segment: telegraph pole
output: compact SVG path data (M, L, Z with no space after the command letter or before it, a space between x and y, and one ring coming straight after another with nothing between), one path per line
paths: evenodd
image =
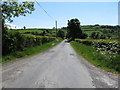
M56 27L56 39L57 37L57 20L55 21Z

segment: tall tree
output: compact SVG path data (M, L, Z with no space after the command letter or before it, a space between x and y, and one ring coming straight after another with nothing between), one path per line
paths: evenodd
M71 19L70 21L68 20L67 33L67 38L71 39L69 40L71 41L75 39L76 38L80 38L82 34L82 31L80 25L80 21L79 20L75 18L76 19Z

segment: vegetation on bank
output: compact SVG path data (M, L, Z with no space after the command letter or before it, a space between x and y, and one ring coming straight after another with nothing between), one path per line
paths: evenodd
M92 40L94 41L87 39L83 40L79 39L74 40L79 43L80 43L91 46L96 47L96 50L100 52L103 52L109 54L120 54L120 46L118 41L116 40L104 40L106 39L102 40Z
M17 32L9 30L6 27L3 32L1 33L3 33L2 38L3 36L2 43L2 58L1 62L3 63L9 61L10 61L17 58L24 57L36 54L37 53L39 53L52 47L59 43L62 39L54 37L48 36L44 36L29 34L24 34Z
M26 48L25 50L21 51L16 51L11 53L7 55L2 57L2 63L3 63L13 60L20 58L23 58L32 56L42 52L57 45L58 44L63 40L61 39L55 39L55 40L41 45L38 45L34 47Z
M96 47L82 43L73 41L72 43L71 41L71 46L73 47L78 54L82 56L91 63L98 67L99 67L107 71L115 73L120 73L120 59L119 61L120 57L119 52L118 53L114 53L110 52L112 53L106 53L108 52L103 50L105 49L98 50L98 47Z
M113 40L109 39L75 39L75 41L87 42L96 43L102 42L107 44L108 43L118 43L120 42L116 39L111 39Z
M2 55L4 56L12 53L18 51L23 51L28 48L34 47L38 45L42 45L42 44L50 42L56 39L55 37L42 36L38 36L29 34L21 34L18 32L13 32L15 31L8 32L7 30L3 32L2 48L3 50Z

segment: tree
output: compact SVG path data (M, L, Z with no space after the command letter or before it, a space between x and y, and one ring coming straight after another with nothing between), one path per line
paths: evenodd
M63 27L60 29L65 29L66 31L67 27Z
M69 40L71 41L75 39L76 38L80 38L82 34L82 31L80 25L80 21L77 19L71 19L70 21L68 20L67 33L67 38L71 39Z
M57 36L63 38L63 40L65 36L65 32L63 30L59 30L57 33Z
M95 26L99 26L99 24L95 24Z
M88 36L89 35L85 33L81 33L83 34L79 37L82 39L86 39Z
M23 28L26 29L25 25Z
M6 21L13 22L12 18L20 16L27 16L25 15L29 13L30 14L31 14L33 10L34 11L35 10L34 6L34 2L30 2L26 1L17 3L19 2L17 2L18 0L13 1L15 0L8 0L3 2L2 3L2 9L1 7L2 13L2 18L4 21L3 20L3 24L5 20Z
M92 32L90 37L93 39L98 39L99 37L99 32Z
M14 18L20 16L27 16L25 15L29 13L30 14L31 14L33 10L34 11L35 10L34 6L34 2L30 2L26 1L17 3L19 2L17 2L18 0L13 1L15 0L8 0L3 2L2 3L1 7L2 15L2 29L3 31L5 27L4 26L5 22L8 21L9 22L13 22L12 18Z
M107 38L104 36L106 35L102 35L98 38L103 39Z

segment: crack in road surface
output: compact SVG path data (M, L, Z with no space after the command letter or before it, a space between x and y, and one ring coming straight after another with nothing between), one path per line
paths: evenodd
M77 55L76 53L70 45L70 44L63 41L58 45L44 52L26 59L18 60L7 63L3 65L2 74L2 84L4 88L67 88L108 88L112 87L113 88L117 88L118 86L118 75L108 74L110 73L105 72L98 68L92 65L83 58L82 57Z

